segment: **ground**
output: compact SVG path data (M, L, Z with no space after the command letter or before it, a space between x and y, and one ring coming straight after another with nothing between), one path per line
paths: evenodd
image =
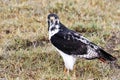
M50 13L56 13L60 16L60 21L64 24L70 29L74 30L80 33L86 37L93 42L100 46L112 55L118 58L118 64L120 64L120 0L1 0L0 3L0 80L73 80L73 71L70 72L70 76L65 75L63 71L64 71L64 65L63 60L55 49L51 44L49 40L48 39L48 34L47 15ZM91 60L78 59L75 65L76 67L75 71L76 75L74 79L79 80L119 80L120 78L120 70L114 69L110 69L109 65L101 62L97 60L95 60L89 61Z

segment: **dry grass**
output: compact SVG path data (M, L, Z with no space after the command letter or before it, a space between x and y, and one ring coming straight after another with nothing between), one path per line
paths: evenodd
M67 76L63 73L64 65L62 58L60 57L54 49L54 47L50 44L48 39L47 24L46 19L47 21L47 15L52 12L56 13L59 15L61 22L67 26L71 29L75 30L81 33L92 41L96 43L98 45L102 47L107 51L118 58L118 63L120 64L120 29L120 0L65 0L31 0L1 0L0 3L0 80L73 80L73 76L68 76ZM111 70L108 65L100 62L96 60L90 61L89 61L81 59L76 62L76 76L76 80L119 80L120 78L120 70ZM71 75L74 73L72 72L71 71Z

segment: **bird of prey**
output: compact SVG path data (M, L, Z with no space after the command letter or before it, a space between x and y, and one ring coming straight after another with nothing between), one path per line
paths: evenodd
M111 63L115 64L115 63L117 59L105 51L103 49L92 42L90 41L86 38L80 34L74 31L69 29L64 25L60 22L59 18L56 14L52 13L48 15L48 27L49 35L49 39L54 46L62 57L66 68L69 70L73 70L73 67L77 58L84 58L88 60L97 59L101 60L103 62ZM115 65L116 68L120 67L117 65Z

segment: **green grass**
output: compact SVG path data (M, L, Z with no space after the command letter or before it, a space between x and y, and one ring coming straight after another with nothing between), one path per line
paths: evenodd
M108 65L97 60L93 60L91 61L82 59L78 59L75 65L76 66L75 73L76 71L76 77L72 76L74 72L74 71L70 71L70 76L65 75L64 72L64 65L63 60L61 56L56 53L58 53L48 40L48 36L47 15L50 13L56 13L59 15L61 22L71 29L81 33L83 35L89 39L93 42L100 46L108 52L118 58L118 63L120 64L120 29L120 1L118 0L63 0L58 0L60 1L52 0L1 0L0 3L0 79L11 80L74 80L72 79L79 80L119 80L120 78L120 70L113 69L112 71L109 66L110 65Z

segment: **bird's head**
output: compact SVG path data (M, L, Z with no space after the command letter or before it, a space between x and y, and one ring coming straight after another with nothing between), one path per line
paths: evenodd
M49 28L50 27L54 27L55 25L59 25L59 17L55 14L52 13L48 15L48 30Z

